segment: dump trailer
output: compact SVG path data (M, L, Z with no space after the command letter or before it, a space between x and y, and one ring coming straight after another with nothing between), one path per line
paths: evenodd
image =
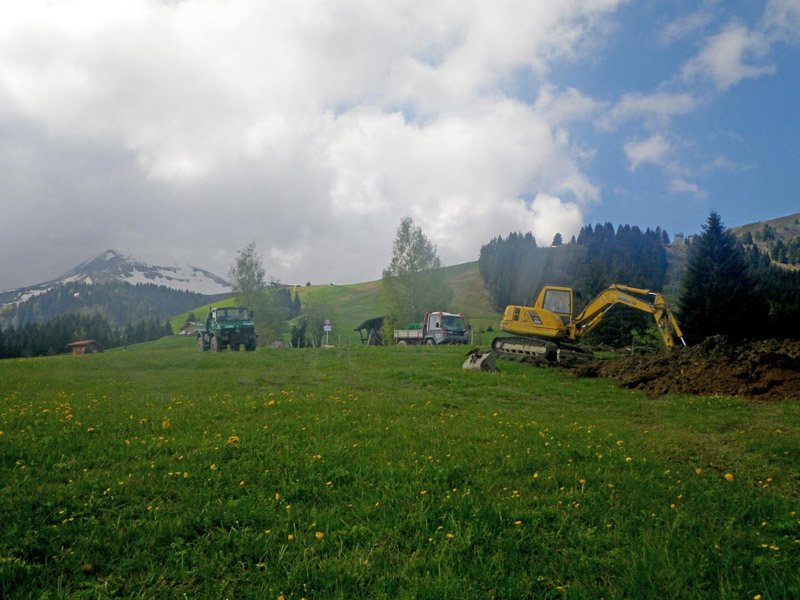
M394 339L398 345L424 344L428 345L451 344L465 344L469 343L467 323L463 315L439 311L427 313L421 323L412 324L408 328L394 330Z
M209 350L217 352L229 347L231 350L238 351L243 344L247 352L255 350L257 337L253 321L253 312L243 307L223 307L215 308L211 307L206 320L197 322L195 331L199 350L204 351Z
M556 286L544 286L532 307L511 305L505 309L500 328L513 336L494 338L491 349L505 354L530 355L542 357L550 361L554 361L586 355L586 351L576 344L601 321L606 313L615 305L623 305L652 314L666 347L671 348L685 343L681 329L660 293L614 283L592 300L580 314L573 316L574 296L572 288Z

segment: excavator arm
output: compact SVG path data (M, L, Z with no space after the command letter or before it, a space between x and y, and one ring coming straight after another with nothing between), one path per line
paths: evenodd
M578 339L593 329L603 318L609 309L618 304L622 304L652 314L660 331L665 344L669 348L676 346L676 338L681 344L686 345L678 323L667 306L662 294L619 284L613 284L603 291L587 305L585 309L568 325L568 337L572 339ZM651 302L643 300L631 294L652 298Z

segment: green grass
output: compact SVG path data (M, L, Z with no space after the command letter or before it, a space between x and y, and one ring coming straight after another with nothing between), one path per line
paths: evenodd
M353 329L366 319L382 315L388 312L381 293L382 283L378 281L343 285L319 285L297 288L302 303L306 303L310 300L327 308L329 313L328 317L332 322L333 331L329 341L333 344L358 344L360 337ZM454 297L452 304L441 309L450 312L462 312L476 331L482 330L490 326L497 330L502 316L491 308L488 293L479 274L477 262L441 268L442 280L453 289ZM173 331L177 332L185 322L189 311L171 319ZM208 305L194 310L197 318L204 319L208 310ZM229 300L222 303L215 303L213 306L232 305L234 301Z
M800 598L800 401L763 404L722 397L674 397L652 400L603 380L577 380L559 372L503 361L501 374L462 371L463 348L363 348L258 350L253 353L199 353L190 340L174 338L94 355L0 361L0 597L11 598L693 598Z

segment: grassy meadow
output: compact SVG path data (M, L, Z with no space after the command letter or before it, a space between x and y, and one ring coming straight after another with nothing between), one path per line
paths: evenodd
M463 347L292 349L198 353L192 340L175 337L100 354L0 361L0 597L5 598L481 598L799 598L800 586L800 400L766 404L723 397L670 397L655 400L603 380L579 380L561 372L501 361L502 374L462 371Z

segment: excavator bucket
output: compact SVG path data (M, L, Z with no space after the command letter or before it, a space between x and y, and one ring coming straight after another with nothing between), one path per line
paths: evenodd
M472 370L494 372L500 372L500 370L494 363L495 352L491 351L487 352L481 352L478 348L468 353L466 360L461 367L465 370Z

